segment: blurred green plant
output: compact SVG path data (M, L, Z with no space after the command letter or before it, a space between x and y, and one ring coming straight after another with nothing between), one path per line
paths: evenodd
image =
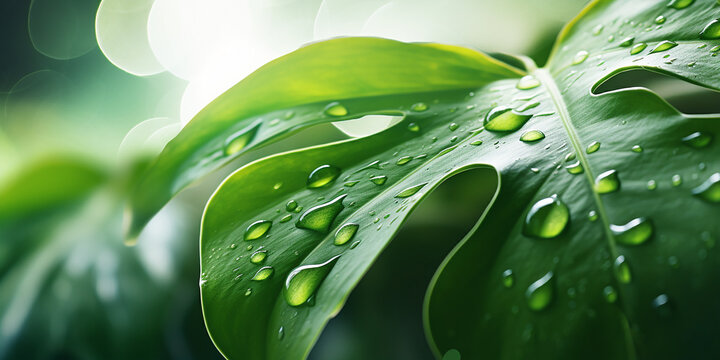
M720 147L714 139L720 127L717 115L685 115L648 89L626 88L600 93L595 89L621 72L640 69L661 73L717 91L720 87L716 56L720 51L720 4L709 0L634 1L596 0L561 31L547 66L541 69L525 56L504 62L468 49L436 44L410 44L374 38L345 38L314 44L271 62L236 85L203 110L165 149L140 179L131 200L128 236L134 239L153 214L179 190L247 150L268 143L312 124L342 121L373 114L403 116L401 123L370 136L279 154L244 166L224 180L206 206L201 233L201 292L206 325L215 344L226 357L242 359L293 359L306 357L326 323L339 312L349 294L421 200L446 179L470 169L492 169L495 179L476 191L496 191L487 212L438 269L426 295L424 316L428 340L436 355L460 353L463 358L713 358L720 355L720 347L712 340L720 313L716 306L719 261L715 244L720 197Z

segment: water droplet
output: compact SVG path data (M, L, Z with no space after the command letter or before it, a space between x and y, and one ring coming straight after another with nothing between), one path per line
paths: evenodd
M573 59L572 63L573 65L577 65L582 63L588 58L589 54L587 51L583 50L580 50L582 51L577 52Z
M420 189L424 187L427 183L423 183L421 184L415 185L407 188L401 191L397 194L396 193L395 198L406 198L411 196L418 192Z
M246 230L244 236L244 240L254 240L259 238L266 234L270 229L272 225L272 221L266 220L259 220L249 225Z
M530 169L531 171L532 172L537 174L538 172L539 174L540 169L538 168L534 168L534 167Z
M472 142L469 144L473 146L478 146L482 144L484 142L481 140L476 140Z
M655 180L649 180L647 183L647 189L653 191L651 190L655 190L657 188L657 184Z
M450 142L454 142L457 141L458 137L457 136L453 136L450 140Z
M287 303L292 306L300 306L307 302L310 297L314 295L320 285L334 266L340 256L338 255L321 264L303 265L292 270L286 278L284 290L284 296Z
M650 54L655 53L662 52L668 50L677 46L678 44L675 42L666 40L661 42L658 45L650 51Z
M569 153L565 156L564 161L567 162L571 161L576 159L576 154L574 152L570 152L572 153Z
M255 252L250 256L250 261L254 264L258 264L262 262L266 259L267 255L267 251L265 250L259 250Z
M244 295L246 296L246 297L251 295L252 293L252 289L250 288L248 288L245 293Z
M417 102L419 103L416 103L411 106L411 110L415 112L423 112L427 110L428 108L427 104L426 104L422 102Z
M341 104L337 102L332 102L325 107L324 112L327 115L333 117L340 117L345 116L348 114L348 110Z
M352 187L359 183L361 181L355 180L351 181L348 181L344 183L344 186L348 187Z
M522 115L515 112L510 107L496 107L487 114L484 120L484 128L490 131L503 132L509 132L518 130L521 127L533 116L531 115Z
M556 193L550 197L539 200L534 204L526 215L523 230L523 235L539 238L554 238L561 234L565 229L570 220L570 213L568 208L558 197Z
M335 235L334 244L339 246L343 245L352 239L355 235L360 225L353 223L347 223L338 229Z
M353 249L357 247L360 243L359 239L358 241L353 242L350 246L350 249Z
M531 130L529 131L524 133L520 138L521 141L526 142L535 142L541 140L545 138L545 134L541 131L537 130Z
M671 307L671 303L669 297L665 294L661 294L654 298L651 304L652 306L658 313L662 317L669 317L672 311Z
M612 286L608 285L603 288L603 294L605 298L608 303L615 303L617 300L618 295L614 288Z
M666 19L663 15L660 15L656 17L654 21L657 24L661 24L665 23Z
M420 129L419 125L413 122L412 122L408 124L408 130L412 131L413 132L418 132Z
M582 165L578 160L577 162L570 164L565 167L568 172L569 173L574 175L583 173L584 169Z
M253 249L253 245L248 245L246 248L247 251L249 251Z
M387 176L382 175L380 176L375 176L370 178L370 179L374 184L379 185L384 185L387 180Z
M599 150L600 149L601 143L596 141L593 141L587 146L586 151L587 154L591 154Z
M504 287L509 288L513 286L514 284L514 275L512 270L510 269L506 269L502 274L502 280Z
M619 282L623 284L627 284L631 282L632 278L631 272L628 263L623 255L619 255L615 260L613 265L615 274Z
M281 182L277 182L279 183L275 183L273 187L274 190L279 190L283 185L283 183Z
M601 34L604 28L604 26L603 24L599 24L595 26L592 31L593 35L597 36L597 35Z
M338 167L331 165L321 165L311 172L307 180L307 188L318 188L326 186L330 184L340 175L341 171Z
M237 153L243 149L253 140L256 135L259 128L262 123L261 121L257 121L256 123L231 135L228 139L225 144L225 155L229 156Z
M298 204L295 200L291 200L287 202L286 207L286 211L291 212L295 210L297 208Z
M230 246L231 249L234 249L238 246L234 243L232 243Z
M596 211L595 210L591 210L588 214L588 219L591 221L596 221L598 219L598 215Z
M691 5L694 1L695 0L670 0L670 1L667 6L676 9L683 9Z
M540 81L536 79L533 75L526 75L520 79L516 85L516 88L522 90L527 90L535 88L539 86L540 85Z
M634 152L639 153L643 152L643 148L639 145L636 145L632 146L631 150Z
M694 132L682 138L681 141L685 144L691 147L699 149L699 148L703 148L707 146L711 143L713 138L711 134L703 132Z
M618 243L624 245L639 245L644 243L650 239L653 235L654 227L651 220L644 218L636 218L623 225L617 225L611 224L610 229Z
M279 340L282 340L284 337L284 328L282 327L281 326L278 330L277 336Z
M703 39L720 39L720 19L714 19L704 27L699 36Z
M682 183L682 177L678 174L676 174L672 176L671 181L673 186L680 186Z
M450 131L454 131L460 126L456 123L451 123L450 125L449 123L449 127L448 125Z
M596 192L600 194L605 194L614 192L620 190L620 181L616 170L610 170L604 172L600 174L596 177L594 187Z
M554 289L553 282L553 272L549 272L541 278L530 285L527 289L525 295L529 308L534 311L540 311L546 308L552 302Z
M631 48L630 53L632 55L638 54L639 53L643 51L647 46L647 44L643 43L638 43Z
M618 45L621 47L627 47L631 46L634 42L635 38L633 37L629 37L622 40L622 42Z
M281 223L285 223L291 220L292 219L292 215L290 214L286 214L286 215L282 217L279 221Z
M262 281L272 276L274 272L274 269L270 266L267 266L260 268L256 273L251 280L256 281Z
M296 223L296 227L315 231L323 233L327 233L331 227L332 223L337 216L344 208L342 201L348 194L343 194L328 202L311 208L301 215Z
M714 173L703 183L692 190L692 194L706 201L713 203L720 203L720 173Z
M396 165L403 165L409 162L413 159L412 156L403 156L396 161Z

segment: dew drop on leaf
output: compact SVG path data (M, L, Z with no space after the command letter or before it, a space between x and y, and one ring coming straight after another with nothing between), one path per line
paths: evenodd
M325 114L332 117L340 117L345 116L349 113L348 112L347 108L341 104L337 102L333 102L329 104L324 108L324 114Z
M716 172L701 184L692 190L692 194L706 201L713 203L720 203L720 173Z
M507 288L513 287L514 283L514 275L512 270L510 269L506 269L502 274L502 278L503 286Z
M691 147L696 149L703 148L707 146L711 143L713 138L711 134L702 132L694 132L682 138L681 141L685 144Z
M416 103L411 106L411 110L415 112L423 112L427 110L428 109L428 105L422 102L417 102L419 103Z
M632 55L638 54L639 53L643 51L647 46L647 44L643 43L638 43L631 48L630 53Z
M620 181L616 170L610 170L602 173L597 176L594 183L594 188L597 193L601 194L605 194L614 192L620 190Z
M263 122L259 121L254 124L250 126L231 135L226 142L224 151L225 155L232 155L237 153L243 149L253 140L256 135L259 128L262 123Z
M678 10L683 9L691 5L694 1L695 0L670 0L667 6Z
M565 229L570 220L570 213L568 207L559 198L556 193L551 196L537 201L530 209L525 218L523 229L523 234L527 236L546 239L556 237L562 233Z
M281 223L285 223L291 220L292 219L292 215L290 214L286 214L286 215L282 217L279 221Z
M593 35L597 36L597 35L601 34L604 28L604 26L603 24L599 24L595 26L592 31Z
M577 162L570 164L565 167L568 172L569 173L574 175L583 173L584 171L582 164L578 161Z
M260 268L256 273L251 280L256 281L262 281L267 279L273 275L274 271L273 267L269 266L265 266L265 267Z
M663 15L660 15L656 17L654 21L657 24L661 24L665 23L666 19Z
M348 194L343 194L328 202L311 208L301 215L296 224L297 228L312 230L317 232L326 233L328 232L334 220L337 216L344 208L342 201Z
M657 188L657 184L655 180L649 180L647 183L647 189L653 191L651 190L655 190Z
M450 123L448 127L450 131L454 131L460 126L456 123Z
M397 194L396 193L395 198L406 198L411 196L418 192L420 189L424 187L427 183L423 183L421 184L415 185L407 188L401 191Z
M396 165L403 165L411 161L412 159L412 157L410 156L403 156L396 161Z
M676 174L672 176L671 181L672 185L676 187L681 185L682 183L682 177L678 174Z
M570 152L572 153L569 153L565 156L564 161L567 162L571 161L576 159L576 154L574 152Z
M418 132L420 129L419 125L413 122L412 122L408 124L408 130L412 131L413 132Z
M661 317L669 317L672 311L671 307L671 303L669 297L665 294L660 294L652 300L651 304L653 308Z
M619 45L621 47L627 47L631 46L634 42L635 38L633 37L629 37L624 39L623 39Z
M284 331L284 327L281 326L278 330L277 336L279 340L282 340L284 337L285 332Z
M703 39L720 39L720 19L714 19L704 27L699 36Z
M248 226L245 232L244 236L244 240L248 241L257 239L261 237L267 233L270 229L272 225L272 221L266 220L261 220L254 222Z
M311 296L313 296L321 284L337 261L340 255L337 255L325 262L320 264L304 265L297 267L290 272L286 279L284 289L284 297L287 303L291 306L299 306L305 304Z
M636 145L632 146L631 150L634 152L639 153L643 152L643 148L639 145Z
M666 51L675 47L678 45L676 42L675 42L667 40L660 42L657 46L650 51L650 54L655 53Z
M350 245L350 249L353 249L357 247L360 243L360 241L356 241L354 242Z
M288 201L285 208L286 208L286 211L291 212L295 210L297 208L298 204L295 200L292 200Z
M369 179L375 184L378 185L384 185L387 180L387 176L382 175L380 176L375 176Z
M598 219L598 215L596 211L594 210L590 210L588 214L588 218L589 220L594 222L595 221Z
M578 52L577 52L574 57L572 63L573 65L577 65L582 63L588 58L589 54L587 51L583 50L582 50Z
M587 154L591 154L599 150L600 149L601 143L596 141L593 141L587 146L586 151Z
M326 164L318 167L311 172L307 180L307 188L318 188L326 186L330 184L340 175L341 171L338 167L331 165Z
M553 272L549 272L541 278L530 285L527 289L525 294L527 303L529 308L534 311L540 311L548 307L553 299L554 286L553 283Z
M628 264L624 256L620 254L615 260L613 266L615 274L619 282L623 284L629 284L632 280L631 272Z
M639 245L648 241L652 236L654 231L654 227L651 220L644 218L636 218L623 225L617 225L611 224L610 229L618 243L624 245Z
M266 259L267 255L267 251L265 250L258 250L251 255L250 258L251 263L256 264L258 264L262 262Z
M533 115L522 115L515 112L510 108L502 106L504 107L497 107L488 112L484 120L484 128L490 131L501 132L510 132L515 131L522 127Z
M614 288L610 285L603 287L603 294L605 298L608 303L615 303L617 300L618 295Z
M526 75L520 79L516 85L516 88L522 90L527 90L535 88L539 86L540 84L539 80L532 75Z
M472 142L469 144L473 146L478 146L482 144L484 142L481 140L476 140Z
M351 240L355 235L360 225L353 223L348 223L340 227L336 233L334 239L334 244L339 246L345 244Z
M520 138L521 141L526 142L535 142L541 140L545 138L545 134L541 131L537 130L531 130L529 131L524 133Z

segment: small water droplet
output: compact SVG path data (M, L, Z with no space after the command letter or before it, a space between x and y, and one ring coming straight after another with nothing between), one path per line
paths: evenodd
M496 107L487 114L484 120L484 128L490 131L501 132L508 132L515 131L522 127L533 115L522 115L515 112L510 107Z
M513 286L514 284L514 275L512 270L510 269L506 269L502 274L502 280L504 287L509 288Z
M631 282L632 278L631 272L628 263L623 255L619 255L615 260L613 265L615 274L619 282L623 284L627 284Z
M670 0L667 6L668 7L680 10L685 8L691 5L694 1L695 0Z
M541 278L530 285L527 289L525 294L527 303L530 309L534 311L540 311L548 307L553 299L554 286L553 283L553 272L549 272Z
M527 90L535 88L539 86L540 85L540 81L536 79L533 75L526 75L520 79L516 85L516 88L522 90Z
M348 114L348 110L341 104L337 102L332 102L325 107L324 112L327 115L333 117L340 117L345 116Z
M565 167L568 172L569 173L574 175L583 173L584 169L582 165L578 160L577 162L570 164Z
M427 110L428 108L427 104L426 104L422 102L417 102L419 103L416 103L411 106L411 110L415 112L423 112Z
M694 132L682 138L681 141L685 144L693 148L700 149L708 146L712 142L713 138L711 134L703 132Z
M593 141L587 146L586 151L587 154L591 154L599 150L600 149L601 143L596 141Z
M643 152L643 148L639 145L636 145L632 146L631 150L634 152L639 153Z
M423 183L421 184L415 185L407 188L401 191L397 194L396 193L395 198L406 198L411 196L418 192L420 189L424 187L427 183Z
M600 194L605 194L614 192L620 190L620 181L616 170L610 170L604 172L600 174L596 177L594 187L596 192Z
M623 225L617 225L611 224L610 229L618 243L624 245L639 245L644 243L652 237L654 229L652 221L645 218L636 218Z
M244 240L248 241L257 239L261 237L267 233L270 229L272 225L272 221L266 220L261 220L254 222L248 226L245 232L244 236Z
M277 182L279 183L275 183L273 187L274 190L279 190L283 185L283 183L281 182Z
M381 185L385 184L387 180L387 176L382 175L380 176L375 176L370 178L370 181L377 185Z
M671 181L672 185L676 187L681 185L682 183L682 177L678 174L676 174L672 176Z
M476 140L472 142L469 144L473 146L478 146L482 144L484 142L481 140Z
M595 26L592 31L593 35L597 36L597 35L601 34L604 28L604 26L603 24L599 24Z
M348 181L343 184L344 186L348 187L352 187L359 183L361 181L355 180L351 181Z
M292 219L292 215L290 214L286 214L286 215L282 217L279 221L281 223L285 223L291 220Z
M266 259L267 255L267 251L265 250L258 250L251 255L250 258L251 263L256 264L258 264L262 262Z
M538 172L539 174L540 169L538 168L534 168L534 167L530 169L530 171L537 174Z
M720 203L720 173L716 173L713 174L706 180L703 183L692 190L692 194L708 202L715 203Z
M256 281L262 281L267 279L273 275L274 271L274 269L270 266L266 266L261 268L256 272L256 273L251 280Z
M570 213L568 207L559 198L557 194L551 196L540 200L535 203L528 212L525 218L523 229L523 234L527 236L546 239L556 237L562 233L565 229L570 220Z
M582 50L578 52L577 52L574 57L572 63L573 65L577 65L582 63L588 58L589 54L587 51L583 50Z
M576 154L573 152L566 154L564 161L567 162L572 161L576 159Z
M656 17L654 21L657 24L661 24L665 23L666 19L663 15L660 15Z
M666 40L661 42L658 45L650 51L650 54L655 53L666 51L675 47L678 45L676 42Z
M353 242L350 246L350 249L353 249L357 247L360 243L359 239L358 241Z
M720 19L714 19L704 27L699 36L703 39L720 39Z
M647 189L653 191L651 190L655 190L657 188L657 184L655 180L649 180L647 183Z
M608 303L615 303L617 300L618 295L614 288L612 286L608 285L603 288L603 294L605 298Z
M412 122L408 124L408 130L412 131L413 132L418 132L420 129L419 125L413 122Z
M652 306L658 313L662 317L668 317L672 314L671 303L669 297L665 294L661 294L654 298L651 304Z
M345 244L353 238L359 228L359 225L354 223L348 223L340 227L336 233L334 240L334 244L339 246Z
M396 161L396 165L402 165L406 164L412 160L413 159L412 156L403 156Z
M305 304L311 296L313 296L323 281L334 266L341 255L337 255L325 262L320 264L304 265L297 267L290 272L286 279L284 289L284 297L287 303L291 306L299 306Z
M449 127L448 125L450 131L454 131L460 126L456 123L451 123L450 125L449 123Z
M535 142L541 140L545 138L545 134L541 131L537 130L531 130L529 131L524 133L520 138L521 141L526 142Z
M631 46L634 42L635 38L633 37L628 37L621 41L622 42L618 45L621 47L627 47Z
M245 293L244 295L247 297L251 295L252 293L252 289L250 288L248 288Z
M281 326L278 330L277 336L279 340L282 340L284 337L284 328L282 327Z
M643 51L647 46L647 44L643 43L638 43L631 48L630 53L632 55L638 54L639 53Z
M224 153L228 156L235 154L239 152L243 149L253 140L256 135L259 128L262 123L261 121L258 121L252 125L231 135L228 139L225 144L225 148Z
M234 249L238 246L234 243L232 243L230 246L231 249Z
M295 225L299 228L311 230L323 233L327 233L336 217L344 208L343 201L347 194L343 194L328 202L311 208L301 215Z
M286 211L291 212L295 210L297 208L298 204L295 200L291 200L287 202L286 207Z
M588 219L591 221L596 221L598 219L598 215L596 211L594 210L590 210L588 214Z
M338 167L331 165L326 164L318 167L311 172L307 180L307 188L318 188L326 186L330 184L340 175L341 171Z

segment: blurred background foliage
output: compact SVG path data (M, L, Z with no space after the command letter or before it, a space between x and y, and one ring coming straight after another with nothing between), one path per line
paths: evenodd
M346 138L345 134L332 126L318 126L254 151L182 193L154 218L135 246L124 245L121 236L125 195L134 177L176 132L216 96L266 62L307 43L337 36L359 35L388 37L406 41L435 41L500 52L529 54L542 64L560 27L583 7L584 0L481 0L372 0L364 1L334 0L3 0L0 4L0 31L3 49L0 58L0 359L220 359L206 334L202 320L198 288L198 233L203 204L223 177L246 162L276 152ZM472 171L449 180L423 204L352 295L341 314L331 322L310 357L314 359L431 359L424 337L421 316L422 299L429 280L440 261L480 216L491 194L477 190L494 185L495 173Z

